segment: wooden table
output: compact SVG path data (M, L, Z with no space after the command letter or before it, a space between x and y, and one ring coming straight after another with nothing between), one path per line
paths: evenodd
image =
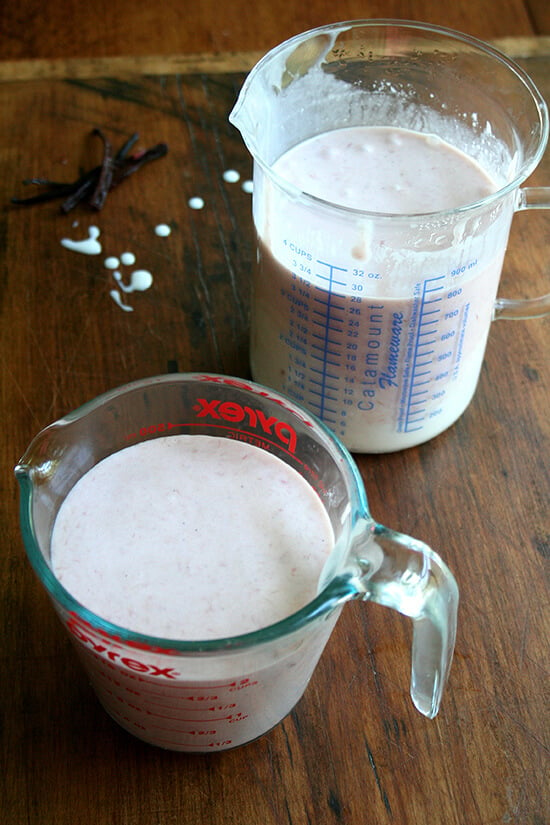
M410 626L403 618L376 605L348 604L303 700L274 732L241 749L203 758L167 752L143 744L116 727L99 706L42 589L25 559L18 524L18 494L11 469L32 437L43 426L105 390L131 380L168 371L207 370L248 377L247 318L253 243L249 194L221 177L228 168L248 179L252 165L240 138L226 120L251 58L239 54L234 64L201 58L156 61L113 60L55 63L41 80L45 65L28 63L4 67L0 92L3 127L0 137L2 270L0 345L2 369L1 501L3 548L0 560L2 650L0 799L8 825L206 825L310 825L381 823L405 825L541 825L550 821L549 778L548 674L550 529L548 320L494 323L476 398L456 426L426 445L393 455L357 457L376 519L422 539L440 551L456 575L462 593L454 668L440 714L431 722L416 713L408 697ZM30 208L11 207L9 197L24 192L20 180L36 174L69 180L99 152L99 141L88 136L94 126L101 126L117 145L137 129L144 147L166 140L170 154L142 170L110 194L103 212L93 213L83 206L64 216L55 202ZM548 218L537 213L516 216L502 282L502 294L524 298L548 292ZM155 279L148 291L121 296L133 310L123 310L109 294L116 285L103 260L130 250ZM550 99L550 60L545 41L506 41L515 54ZM61 238L84 239L93 224L100 228L101 256L87 256L64 249ZM550 157L548 153L530 183L550 184ZM171 236L160 239L153 230L162 221L171 225ZM194 196L204 199L204 209L193 210L186 204Z

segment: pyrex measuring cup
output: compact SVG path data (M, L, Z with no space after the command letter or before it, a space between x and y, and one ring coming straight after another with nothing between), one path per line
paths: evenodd
M254 379L285 392L315 412L353 451L386 452L413 446L434 437L455 422L469 404L477 384L491 321L496 318L533 318L550 313L550 295L529 300L495 299L514 211L550 207L550 188L519 188L541 159L548 137L548 109L530 78L505 56L479 41L438 27L396 20L337 23L296 36L269 52L249 74L231 115L254 159L253 217L258 240L258 258L253 277L251 345L251 366ZM438 136L474 160L493 181L497 191L462 207L415 214L376 213L342 206L304 192L276 172L272 166L287 150L314 136L345 126L393 127ZM313 172L322 178L322 162Z
M231 748L253 740L276 725L300 699L344 603L351 599L371 599L411 617L414 624L411 695L418 710L430 718L437 713L453 654L458 594L455 580L441 559L423 543L376 524L369 514L363 484L351 457L328 429L284 396L255 384L216 375L182 374L146 379L109 392L41 431L32 442L15 470L21 489L21 526L28 556L72 639L103 706L122 727L149 743L180 751L209 752ZM135 442L183 433L208 435L241 440L266 450L296 469L318 494L332 522L336 543L322 573L317 596L296 613L275 624L241 636L201 641L154 638L114 625L77 602L55 577L51 563L51 533L57 512L71 488L95 463Z

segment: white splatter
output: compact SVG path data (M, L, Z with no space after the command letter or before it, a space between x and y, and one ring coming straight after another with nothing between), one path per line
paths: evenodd
M106 269L113 270L117 269L119 265L119 259L113 256L108 256L104 261L104 266Z
M133 311L133 307L129 305L124 303L121 298L120 293L116 289L110 290L110 295L115 302L119 307L125 311L130 312L128 311Z
M245 180L242 184L242 190L246 193L251 194L253 191L253 181L251 180Z
M91 255L101 254L102 249L101 245L97 239L101 233L97 226L90 226L88 230L89 237L86 239L76 241L68 238L64 238L60 241L62 246L70 250L84 254Z
M120 259L123 265L129 266L134 264L136 260L135 255L131 252L125 252L121 254Z
M122 276L120 272L116 271L113 274L123 292L128 293L140 291L145 291L150 288L153 282L153 276L148 270L135 270L131 275L129 284L124 284L122 280Z
M155 234L160 237L168 237L171 233L171 229L169 225L163 223L155 226Z
M205 204L204 200L200 197L196 197L189 198L188 204L190 208L194 209L199 210L203 208Z
M225 182L231 183L235 183L240 180L240 176L239 172L233 169L229 169L223 172L223 178Z

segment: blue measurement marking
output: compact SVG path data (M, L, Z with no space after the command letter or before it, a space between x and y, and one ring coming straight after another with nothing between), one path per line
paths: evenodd
M332 374L326 370L318 370L312 366L311 371L312 373L316 373L322 376L326 379L332 379L338 382L340 377L336 374ZM315 383L314 379L309 379L314 383Z
M426 409L425 404L430 391L426 388L431 384L432 364L433 347L437 339L434 335L440 320L441 309L437 306L442 300L442 296L436 297L431 295L440 291L444 276L430 278L424 281L421 295L418 324L413 346L412 362L410 383L405 401L404 432L408 433L422 429Z
M316 377L309 378L311 400L310 405L321 419L330 424L336 424L338 412L332 404L338 400L334 393L337 393L339 378L331 368L341 366L342 350L341 336L345 319L342 315L345 311L344 307L335 305L333 289L346 286L346 282L338 279L348 270L317 259L316 278L325 284L326 294L322 297L316 294L312 314L312 324L316 329L312 334L312 358L318 363L318 367L312 369Z

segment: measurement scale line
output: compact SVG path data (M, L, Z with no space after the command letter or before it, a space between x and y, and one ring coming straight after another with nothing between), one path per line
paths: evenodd
M314 293L312 312L312 323L316 329L312 331L312 360L323 365L321 369L314 370L319 380L309 384L309 392L320 398L319 403L314 404L320 418L327 421L327 415L337 415L337 411L328 406L338 400L329 393L338 391L328 382L339 381L338 377L330 372L331 368L339 369L342 356L341 346L331 335L341 336L347 313L345 307L334 302L335 298L333 288L343 289L346 285L347 268L335 266L320 259L316 259L314 269L316 277L326 285L326 292L324 297Z
M443 281L445 280L445 276L436 276L438 277L429 278L424 282L425 290L425 292L430 292L435 291L440 288L438 287L440 286L432 287L428 287L427 284L434 281L440 283L438 282Z
M314 361L321 361L322 364L330 364L331 367L336 367L340 366L340 361L332 361L324 355L316 355L312 351L311 356ZM320 370L322 376L324 381L324 374L322 370Z
M421 294L417 328L413 340L412 357L411 380L404 397L404 432L414 432L421 429L426 409L424 405L427 399L428 389L421 388L430 384L431 369L426 369L434 362L427 356L434 355L434 350L425 348L434 346L437 339L433 336L441 315L441 310L438 305L443 301L442 295L436 296L431 295L440 290L445 279L443 275L427 279L423 282Z
M327 322L331 323L344 324L346 318L331 317L328 313L335 308L330 306L330 304L324 304L328 309L326 313L321 310L313 309L312 314L320 317L321 318L320 322L313 319L313 323L325 325Z
M337 419L329 417L337 415L337 411L331 408L326 407L312 400L310 401L310 405L314 411L323 408L324 421L329 422L333 422Z
M341 346L340 342L337 340L333 340L329 338L328 341L332 344L337 346ZM318 339L323 339L322 335L318 333L312 332L312 337ZM336 332L338 331L336 330L330 330Z
M331 366L339 366L339 362L337 362L331 361L325 358L312 354L312 358L317 361L321 361L322 362L330 365ZM323 383L325 382L320 382Z
M224 710L224 708L219 706L203 707L198 707L186 706L183 712L190 713L188 712L194 713L195 712L199 713L220 711ZM149 695L140 694L139 698L144 697L146 700L148 705L168 710L177 710L178 708L169 704L165 704L161 702L153 701ZM226 710L232 710L231 704L225 707ZM206 704L201 702L200 704ZM234 703L232 703L234 708Z
M321 320L312 319L312 323L318 326L323 325L324 327L325 322L332 323L340 325L338 328L345 323L345 318L335 317L337 316L332 316L324 311L323 310L313 309L311 314L319 316ZM335 306L330 309L334 310Z
M311 383L321 386L323 383L321 379L321 381L316 379L312 377L309 379ZM317 375L321 372L313 367L309 370ZM329 388L330 389L336 389L336 387L330 384L326 384ZM331 376L329 373L328 378L329 378L333 380L336 380L334 376Z
M338 398L331 395L330 395L325 391L324 395L320 392L316 390L312 389L310 391L312 395L324 397L327 400L336 402Z
M313 405L318 405L320 401L316 399L321 399L325 398L328 402L337 404L338 400L337 396L323 394L316 390L310 387L309 392L311 399L310 403ZM336 414L337 410L332 408L328 411L335 413Z
M332 264L318 261L316 262L329 268L331 274L327 276L320 273L321 272L315 272L316 276L320 279L331 283L331 285L342 286L346 286L346 282L337 280L333 277L332 273L335 271L345 272L348 271L344 268L337 267Z
M319 280L329 284L329 290L333 287L342 287L344 291L347 286L346 282L344 282L333 280L331 280L325 276L319 275L317 276ZM316 298L313 300L321 301L322 303L323 298ZM320 287L324 289L326 288Z
M334 358L339 359L340 353L336 352L329 351L325 354L320 347L315 347L314 348L312 344L312 349L311 357L319 361L320 360L329 364L337 366L339 364L339 360L334 361L330 361L328 356L332 356ZM322 354L316 354L313 350L317 350L317 352Z
M326 372L326 378L332 379L337 381L339 380L339 376ZM310 370L313 373L319 374L323 375L323 371L316 369L313 365ZM309 379L312 380L314 379Z
M149 689L152 683L148 680L136 675L136 677L127 677L133 680L127 683L132 687L135 681L139 682L144 694L146 689L147 696L157 696L164 697L166 689L178 695L181 691L191 691L195 694L205 695L210 694L214 691L226 688L232 688L238 686L238 682L202 686L200 685L192 685L163 683L161 692ZM209 701L215 701L213 698ZM189 698L185 696L181 698Z
M347 268L338 267L334 265L327 262L317 260L316 263L329 268L330 274L328 276L316 271L316 276L323 280L329 281L333 284L344 286L346 285L346 282L341 282L337 280L333 277L332 273L336 271L339 272L347 272Z
M318 304L322 306L331 306L332 309L339 312L346 312L346 308L342 305L337 304L332 302L333 293L330 291L325 291L327 297L322 297L318 295L313 298L313 303Z
M332 304L328 301L318 299L313 302L319 304L323 307L327 307L328 311L324 312L322 309L318 309L314 307L312 311L314 315L319 315L328 318L326 319L340 324L344 323L344 319L335 315L331 315L330 312L345 312L345 308Z
M176 716L154 713L150 713L149 716L153 719L160 719L173 721L185 724L208 724L219 721L231 721L234 719L239 720L243 718L243 716L236 715L232 716L219 717L193 718L189 719Z
M310 378L310 383L313 385L321 385L321 382L317 381L312 378ZM327 385L328 389L337 392L338 388L339 387L335 386Z
M312 342L311 345L311 350L322 353L324 357L324 355L330 356L334 356L339 359L341 355L341 350L333 350L328 347L328 341L326 348L319 344Z
M311 347L313 348L312 349L324 352L325 352L326 350L327 354L332 355L337 357L340 356L341 352L340 350L336 350L328 349L328 341L327 344L327 348L326 348L318 344L312 342Z
M218 735L217 730L213 735L211 731L194 734L188 731L176 731L172 731L176 734L186 734L192 737L188 742L181 742L179 738L173 738L166 736L155 736L155 741L169 749L175 749L182 753L190 752L192 753L196 751L197 745L209 748L209 752L219 753L219 747L217 742L209 741L204 741L204 736ZM232 740L223 739L223 745L231 744ZM167 727L166 732L172 732ZM221 741L222 736L219 736Z

